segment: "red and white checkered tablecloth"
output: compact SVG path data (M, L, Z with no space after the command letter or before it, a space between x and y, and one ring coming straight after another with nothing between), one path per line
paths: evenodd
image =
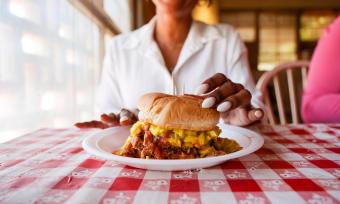
M170 172L147 171L122 165L112 161L105 161L90 155L82 149L81 144L87 133L99 130L59 129L42 129L4 144L0 144L0 203L111 203L171 203L175 204L210 203L239 203L243 204L278 203L302 203L321 204L340 203L340 125L298 125L296 126L259 126L255 128L264 135L265 143L263 148L252 154L211 168L194 171Z

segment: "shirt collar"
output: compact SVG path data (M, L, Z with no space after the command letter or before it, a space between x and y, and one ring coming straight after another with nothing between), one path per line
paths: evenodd
M181 53L177 62L173 70L173 74L177 72L187 60L193 56L197 52L202 48L205 43L209 42L214 40L223 38L221 31L215 26L209 26L203 23L193 21L188 35L182 48ZM165 67L165 63L161 53L153 37L154 30L156 22L156 16L150 22L141 28L131 33L123 45L126 49L135 49L144 56L154 60L160 64Z
M185 42L188 49L194 50L198 48L203 44L218 39L223 38L221 31L215 26L210 26L203 23L197 21L193 21L187 38ZM155 26L156 22L156 17L153 17L148 23L130 34L130 36L124 41L123 47L127 49L143 48L150 49L151 45L155 43L153 36Z

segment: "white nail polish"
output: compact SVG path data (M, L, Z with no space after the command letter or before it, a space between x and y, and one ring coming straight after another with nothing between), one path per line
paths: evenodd
M129 118L127 116L123 116L120 118L120 122L123 122L128 120Z
M202 84L196 89L195 93L196 95L200 95L203 94L208 90L209 86L208 84Z
M262 112L258 110L256 111L254 112L256 113L254 113L257 118L261 118L262 116Z
M202 108L209 108L213 106L216 100L214 97L211 97L204 99L202 103Z
M225 112L229 110L232 106L232 103L229 101L227 101L222 103L217 107L217 111L220 112Z
M141 111L139 111L138 115L138 119L139 119L143 117L143 112Z

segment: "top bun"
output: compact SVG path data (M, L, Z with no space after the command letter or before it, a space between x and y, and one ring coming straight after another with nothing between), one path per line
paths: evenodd
M140 98L138 103L138 107L140 111L139 116L139 120L151 123L164 128L173 129L185 129L199 131L203 131L210 130L215 128L219 120L219 113L214 109L206 109L201 107L202 102L203 98L199 96L187 95L176 96L160 93L149 93L144 95Z

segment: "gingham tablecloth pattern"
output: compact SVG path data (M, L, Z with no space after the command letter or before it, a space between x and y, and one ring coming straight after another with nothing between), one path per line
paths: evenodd
M278 203L302 203L321 204L340 203L340 155L340 125L300 125L296 126L259 126L255 128L265 137L265 146L255 153L208 169L178 172L162 172L137 169L122 165L112 161L105 161L90 155L82 149L81 142L88 134L99 130L59 129L42 129L4 144L0 144L0 203L111 203L166 203L179 204L208 203L239 203L243 204Z

